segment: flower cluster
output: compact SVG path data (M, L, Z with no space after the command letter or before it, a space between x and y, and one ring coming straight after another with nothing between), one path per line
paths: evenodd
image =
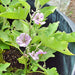
M40 55L48 53L46 51L44 52L40 49L39 51L35 53L35 51L31 51L33 52L28 54L35 60L38 60L39 58L39 56L37 55L42 54Z
M17 37L16 41L20 47L27 47L32 39L31 38L28 34L22 33L21 32L20 36ZM35 13L35 11L32 15L32 20L36 23L34 24L42 25L46 23L44 22L43 21L44 17L43 13L38 13L40 12ZM35 52L35 51L30 52L32 53L26 53L29 54L33 59L34 60L38 60L39 58L39 56L37 55L42 54L40 55L45 54L48 52L43 52L40 48L39 51Z
M42 25L46 23L47 22L43 22L44 17L43 13L36 13L35 15L35 11L32 15L32 20L36 23L34 24Z

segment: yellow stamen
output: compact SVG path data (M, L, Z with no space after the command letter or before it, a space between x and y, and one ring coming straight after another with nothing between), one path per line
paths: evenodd
M41 56L43 55L42 53Z

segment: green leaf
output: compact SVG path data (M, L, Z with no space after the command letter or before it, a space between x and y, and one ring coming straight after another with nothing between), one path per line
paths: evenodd
M6 49L10 49L10 47L6 44L1 41L0 42L0 49L3 49L1 50Z
M3 71L7 71L6 68L8 68L10 65L10 63L6 63L4 64L0 63L0 75Z
M51 0L39 0L41 6L42 6Z
M11 19L24 19L25 20L29 12L28 10L24 8L18 7L18 9L13 9L15 10L9 11L9 10L2 13L0 13L0 17L3 17Z
M29 32L29 28L26 22L24 22L20 20L14 20L11 26L11 29L23 31L24 33L27 32L25 33Z
M12 0L1 0L2 4L6 5L5 6L9 4L11 1Z
M7 45L13 46L19 49L19 45L16 43L16 39L20 34L20 32L18 32L14 30L13 29L12 33L8 34L8 35L10 39L4 43L8 44Z
M39 37L41 37L41 41L43 44L43 45L52 49L60 52L67 55L73 55L68 49L67 51L68 43L67 41L62 41L58 40L54 37L48 37L43 34ZM45 38L42 38L43 37Z
M10 25L9 21L6 21L6 24L2 26L2 30L6 29L10 29Z
M59 75L56 70L56 68L50 68L52 69L47 68L46 75Z
M1 5L0 6L0 12L2 12L6 11L6 8Z
M61 33L53 33L56 32L58 26L58 22L49 25L48 27L43 27L39 29L39 31L38 31L38 37L40 37L41 40L40 40L43 43L43 45L54 50L58 51L64 54L67 54L67 55L73 55L67 48L68 47L68 44L69 42L74 42L75 40L74 38L75 36L74 32L73 35L71 34L72 36L69 35L69 34L65 34L61 32ZM64 35L62 36L62 35ZM43 37L45 37L43 38ZM55 35L56 34L56 35ZM72 37L73 36L73 37Z
M39 48L41 49L45 52L46 50L47 53L42 55L42 57L40 54L39 61L45 61L49 58L51 57L55 57L55 55L53 53L57 52L56 51L46 47L41 47L43 48Z
M49 36L55 32L56 32L56 31L58 27L59 22L54 22L56 23L49 24L49 26L48 27L44 27L40 28L38 33L40 34L38 35L45 34L47 36Z
M39 68L37 66L33 66L32 69L34 72Z
M28 9L28 12L30 12L30 5L26 2L23 0L19 0L20 3L27 9Z
M39 36L35 36L32 40L31 43L34 43L38 41L39 42L40 41L40 37Z
M19 49L19 45L16 43L16 39L20 34L20 32L18 32L14 30L13 29L12 33L7 32L9 31L6 32L0 31L1 33L0 34L0 38L3 43L7 44L4 48L6 48L6 46L9 47L7 46L8 44L10 46L11 46L15 47ZM5 44L1 45L1 48L3 48L3 46Z
M54 34L57 29L59 24L59 22L54 22L56 23L49 24L47 32L48 30L49 34L49 35L53 34L53 32Z
M69 33L62 32L58 32L50 36L57 38L55 39L57 39L61 41L64 41L62 40L69 42L75 42L75 35L74 37L75 33L75 32Z
M20 56L22 57L18 58L19 63L24 64L26 64L28 60L27 59L25 56Z
M7 34L1 30L0 31L0 39L5 42L5 41L9 41L9 38Z
M37 10L39 9L40 5L40 4L39 0L35 0L35 3L34 3Z
M2 73L2 75L13 75L10 73Z
M20 75L24 74L25 75L23 69L18 69L15 73L14 75Z
M3 52L4 52L1 48L0 50L0 63L5 63L5 60L3 58Z
M56 7L54 6L47 6L49 7L45 7L40 10L44 15L45 18L49 16L49 15L55 11Z
M9 7L15 7L15 8L20 6L20 2L17 0L12 0L12 1L9 5Z

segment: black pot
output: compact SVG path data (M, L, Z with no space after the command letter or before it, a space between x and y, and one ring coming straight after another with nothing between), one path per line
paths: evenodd
M58 72L59 72L60 75L71 75L72 73L73 68L75 61L75 56L70 56L62 54L58 52L56 52L55 55L57 57L53 58L49 58L46 62L47 66L47 68L56 67ZM69 18L59 11L57 10L55 10L55 12L53 14L49 15L45 25L43 26L48 26L49 23L51 23L55 22L60 21L60 23L58 29L58 30L63 31L65 31L67 33L75 32L75 25ZM71 52L74 53L75 53L75 43L69 43L69 46L68 46ZM31 5L31 9L33 9L35 11L36 10L34 6L34 1L36 0L27 0L27 2ZM47 6L48 6L48 4L44 5Z

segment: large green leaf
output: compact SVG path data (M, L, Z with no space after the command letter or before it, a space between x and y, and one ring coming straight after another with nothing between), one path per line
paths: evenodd
M6 32L0 31L0 38L3 43L2 45L1 43L1 47L3 50L3 46L5 48L9 48L8 45L11 46L13 46L19 49L19 45L16 43L16 39L20 34L20 32L18 32L14 30L13 29L12 33L9 34L9 31ZM7 44L7 45L6 46L6 44Z
M51 0L39 0L41 6L42 6Z
M4 64L0 63L0 74L4 71L8 71L6 70L10 65L10 63L6 63Z
M43 34L39 37L41 37L41 41L44 45L45 46L55 50L67 55L74 55L67 49L68 45L68 42L66 41L62 41L58 40L54 37L48 37ZM44 37L44 38L43 39L43 37Z
M7 5L12 1L10 0L1 0L2 4Z
M62 32L58 32L56 33L52 35L50 35L61 41L64 41L62 40L69 42L75 42L75 32L69 33Z
M47 6L49 7L45 7L40 10L44 15L45 18L49 16L49 15L55 11L56 7L54 6Z
M26 19L27 16L29 12L27 9L19 7L20 8L16 9L9 11L9 10L5 12L1 13L0 12L0 17L3 17L13 19ZM10 7L10 9L11 9L11 8Z
M70 55L74 55L67 49L68 46L68 44L71 40L71 42L75 41L74 36L75 38L75 34L73 33L71 37L69 34L65 34L64 32L64 35L61 31L61 33L53 33L56 32L58 26L58 22L55 23L51 24L47 27L46 28L44 27L40 28L38 32L38 36L40 39L40 40L43 44L43 45L52 49L60 52L64 54ZM38 38L35 39L38 40ZM54 35L57 34L59 35ZM69 38L70 36L70 40ZM63 36L62 37L62 35L63 35ZM72 38L72 36L73 36L73 37ZM44 37L44 38L43 39L43 37ZM35 41L35 40L34 39L34 41Z
M59 75L57 72L56 68L50 68L52 69L47 68L46 75Z

